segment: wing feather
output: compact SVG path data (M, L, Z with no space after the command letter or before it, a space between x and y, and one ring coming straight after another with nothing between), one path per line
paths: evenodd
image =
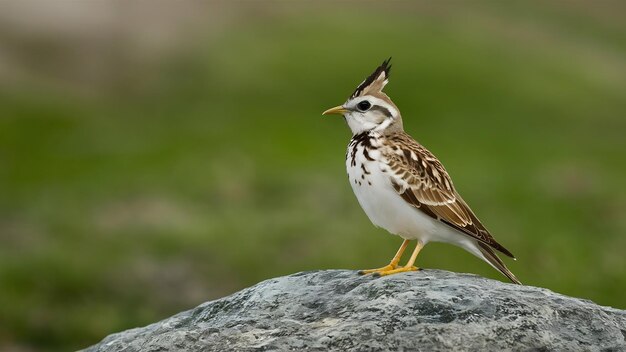
M404 132L397 132L386 136L387 148L381 150L389 167L391 182L394 188L406 202L430 216L467 235L513 258L513 254L495 240L455 190L449 175L441 163L436 157Z

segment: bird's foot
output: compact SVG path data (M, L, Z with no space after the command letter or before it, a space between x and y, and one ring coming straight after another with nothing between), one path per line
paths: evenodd
M415 271L421 270L421 269L415 266L403 266L398 268L382 271L378 271L373 274L375 276L385 276L404 272Z
M380 268L374 269L361 270L357 272L359 275L374 274L395 270L398 266L393 264L389 264L385 266Z

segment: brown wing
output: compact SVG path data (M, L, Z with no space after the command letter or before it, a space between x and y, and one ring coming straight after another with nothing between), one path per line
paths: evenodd
M490 234L455 190L449 175L441 163L437 160L435 156L405 133L398 132L387 136L387 148L383 152L389 167L392 185L405 201L428 215L465 234L480 241L513 258L513 254L497 242Z

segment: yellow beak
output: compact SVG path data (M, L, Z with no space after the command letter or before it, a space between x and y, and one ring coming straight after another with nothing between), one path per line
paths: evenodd
M349 111L342 106L338 106L331 108L323 112L322 115L337 114L343 114Z

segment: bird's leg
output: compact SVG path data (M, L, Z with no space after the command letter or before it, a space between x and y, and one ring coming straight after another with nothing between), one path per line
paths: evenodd
M404 252L410 241L405 239L402 244L393 258L389 264L383 267L375 269L361 270L357 274L361 275L373 273L385 272L391 270L396 269L401 258Z
M420 269L413 265L415 262L418 254L425 244L418 240L416 247L406 265L401 267L382 271L378 271L373 274L376 276L384 276L398 273L412 271L416 271Z

